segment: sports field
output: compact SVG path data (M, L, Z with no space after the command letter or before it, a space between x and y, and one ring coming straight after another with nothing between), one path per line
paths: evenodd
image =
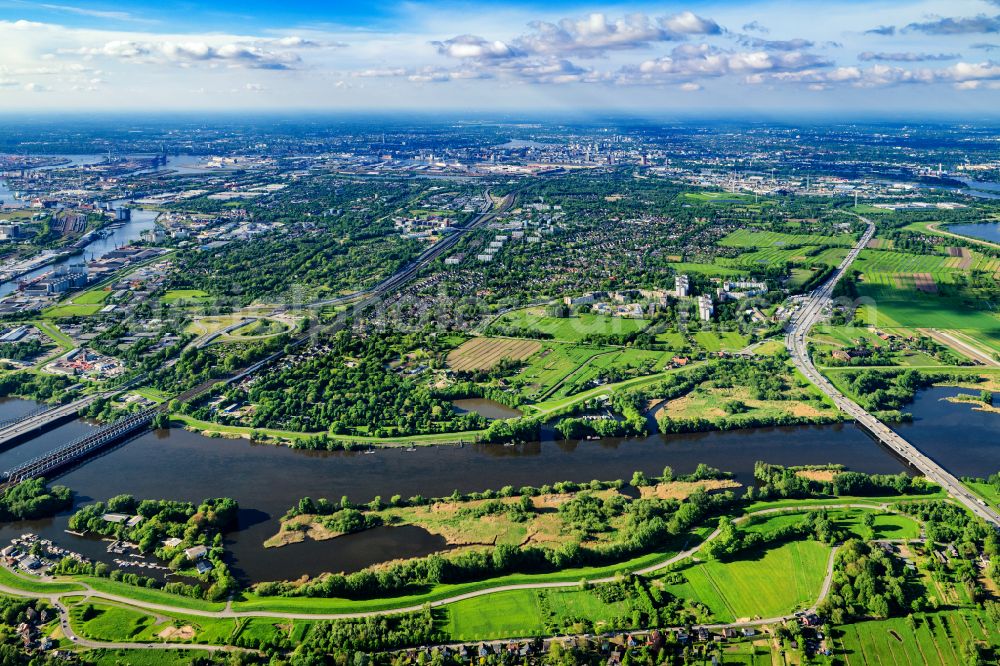
M751 269L784 264L818 264L835 266L841 262L848 252L847 247L839 247L806 246L796 248L768 247L744 253L735 258L720 258L716 260L719 265L737 268Z
M711 331L699 331L692 336L699 346L709 352L728 351L736 351L746 347L748 343L748 339L739 333L731 331L723 331L719 332Z
M162 298L163 302L170 303L181 301L193 301L209 299L209 294L201 290L195 289L180 289L167 291Z
M729 622L744 618L779 616L811 605L818 597L827 569L830 552L828 545L812 540L788 542L779 546L748 554L742 559L724 562L710 561L692 564L680 570L686 582L664 585L666 590L677 596L701 602L711 609L716 621Z
M541 343L531 340L521 340L481 337L469 340L450 352L447 357L448 366L452 369L458 371L467 371L487 369L491 368L504 359L519 361L525 360L537 352L542 347Z

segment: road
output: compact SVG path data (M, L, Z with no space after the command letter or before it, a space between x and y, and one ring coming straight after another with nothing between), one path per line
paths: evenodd
M791 319L786 332L785 343L795 365L808 379L833 400L837 407L852 417L855 421L883 444L905 460L928 479L939 485L974 514L1000 529L1000 515L964 486L960 481L898 434L841 392L817 370L808 352L807 337L812 327L823 318L830 307L834 288L874 235L876 226L869 220L861 217L868 227L864 234L825 283L814 290Z
M1000 362L990 356L987 352L983 351L956 337L949 332L936 329L918 329L918 331L924 333L944 345L950 347L957 352L985 365L993 367L1000 367Z
M91 394L75 401L62 405L55 406L51 408L34 414L28 418L11 424L4 428L0 429L0 448L14 440L46 427L58 421L76 416L79 409L87 406L99 397L99 394Z
M507 194L498 206L494 206L488 189L483 194L489 206L484 205L483 210L465 226L456 228L450 235L440 240L426 250L414 260L373 288L347 295L284 308L278 311L286 309L310 309L352 303L355 311L360 312L376 303L378 299L412 279L421 269L453 247L469 232L494 219L511 208L516 199L517 191Z
M574 580L503 585L471 591L422 604L371 611L339 613L317 613L233 610L230 603L218 611L185 608L133 599L125 596L98 591L85 583L78 583L82 590L49 594L25 591L0 583L0 593L23 597L42 598L54 602L64 597L88 596L95 599L117 603L153 612L177 613L185 615L220 619L233 618L270 618L300 620L327 620L350 619L418 612L427 606L437 607L479 597L507 591L570 588L580 588L581 581ZM854 508L899 513L886 504L873 504L828 502L822 503L764 509L749 513L735 519L734 523L739 524L753 517L785 513L793 513L834 508ZM696 555L711 541L717 537L721 531L717 528L701 542L653 565L634 571L634 575L646 576L659 572ZM758 619L743 623L733 623L722 625L706 625L713 627L732 627L771 623L792 617L788 615L775 618ZM833 559L831 555L821 593L810 609L819 605L829 591ZM586 580L591 584L611 583L617 580L617 574ZM53 579L39 577L45 582Z
M0 584L0 593L14 596L44 599L59 610L61 627L66 635L73 643L90 648L123 649L179 649L213 651L241 651L238 647L193 643L139 643L94 641L78 636L73 630L68 620L69 615L63 601L64 597L83 597L114 604L120 604L154 613L162 612L221 619L230 618L266 618L316 621L359 618L421 611L424 605L355 613L300 613L253 611L234 611L230 600L221 611L207 611L146 602L95 590L87 584L79 583L83 590L47 594L32 592ZM779 616L724 623L697 625L693 629L703 627L710 630L735 629L783 623L803 614L813 613L827 597L832 585L836 553L840 546L833 546L825 568L825 575L816 599L808 609ZM748 513L734 520L738 524L757 516L790 513L836 508L856 508L868 510L900 513L887 504L870 504L846 502L826 502L764 509ZM570 581L499 586L458 595L431 602L428 606L437 607L463 600L510 590L565 588L579 588L580 582ZM716 529L700 543L654 565L632 572L637 575L647 575L661 571L679 562L693 557L718 535L720 530ZM449 647L505 642L509 639L492 639L473 643L453 643ZM614 582L618 576L609 576L586 581L591 584ZM645 635L647 630L616 632L621 635ZM667 630L689 630L693 627L668 627ZM566 641L565 637L553 638L547 641Z

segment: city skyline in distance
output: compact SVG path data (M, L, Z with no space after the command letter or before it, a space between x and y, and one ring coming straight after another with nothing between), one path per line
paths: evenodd
M662 116L712 112L724 116L817 114L855 116L912 117L922 114L995 116L1000 90L1000 0L842 2L681 2L659 3L510 2L384 3L333 8L312 3L217 2L208 7L175 2L43 2L0 0L0 109L5 112L257 112L280 111L346 112L370 110L475 113Z

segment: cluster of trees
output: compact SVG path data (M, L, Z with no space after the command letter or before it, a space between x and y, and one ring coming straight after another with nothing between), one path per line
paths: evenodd
M902 562L878 547L873 547L857 539L853 539L844 543L836 554L833 578L829 595L820 606L820 612L831 619L834 624L842 624L850 620L868 617L884 618L906 614L924 609L926 599L920 586L908 585Z
M485 431L476 436L478 441L491 444L536 441L540 438L541 419L526 417L513 419L499 419L490 421Z
M615 437L640 436L646 434L645 421L619 420L612 418L587 418L565 417L557 422L554 427L563 439L580 439L588 436Z
M54 574L93 576L105 578L137 587L162 590L176 595L200 599L208 598L213 599L223 598L208 594L209 589L201 585L183 583L178 581L167 583L158 579L116 569L112 569L108 564L101 562L84 562L70 557L66 557L55 565L51 570Z
M553 334L536 329L519 326L505 322L501 318L488 326L485 332L487 335L501 337L511 337L542 340L549 340L554 338Z
M935 383L955 378L945 373L927 373L910 369L904 370L881 370L867 369L856 373L848 379L849 388L859 403L869 411L898 411L906 404L912 401L917 391Z
M64 375L54 375L38 373L19 372L0 375L0 397L14 396L46 402L56 402L63 401L66 396L66 389L75 383L72 379Z
M836 466L830 466L830 470L836 472L831 480L825 481L808 478L798 473L808 468L786 467L757 461L754 468L755 489L747 489L751 497L762 499L791 498L802 498L822 495L845 496L885 496L923 494L935 491L937 487L929 483L923 477L909 476L904 473L893 475L868 474L859 472L845 471Z
M811 538L828 543L832 543L842 540L847 533L830 519L826 511L811 511L800 521L777 528L768 532L763 532L740 528L727 516L720 518L719 525L720 534L714 539L705 544L703 551L706 555L715 559L726 559L764 547L804 538ZM871 514L865 514L866 519L874 520ZM752 519L747 525L755 524Z
M661 415L657 420L659 428L662 433L673 433L721 431L754 428L812 424L817 425L835 423L839 421L838 417L832 415L804 416L798 416L788 413L768 414L738 413L731 416L709 420L704 418L680 419L674 419L666 415Z
M301 515L314 515L320 517L320 522L331 531L343 534L350 534L381 525L383 520L377 515L363 512L351 505L347 498L343 498L339 506L334 504L323 498L313 502L309 497L301 499L297 506L286 514L286 518ZM302 525L303 530L308 526Z
M296 651L297 656L311 658L306 661L297 663L347 663L347 659L355 652L376 652L396 649L417 645L424 645L443 642L448 638L441 631L429 607L420 611L406 614L317 622ZM352 663L358 663L356 658Z
M43 352L46 348L39 339L31 339L31 340L0 344L0 358L24 362L33 360Z
M449 400L438 397L428 385L402 368L393 368L409 355L424 353L438 343L429 336L391 332L363 336L344 329L329 339L325 347L293 364L262 374L247 392L235 388L230 395L237 400L247 399L256 406L249 420L253 428L269 427L300 431L328 430L335 434L365 433L380 437L393 435L402 436L433 432L476 430L486 427L486 419L475 413L457 414Z
M371 286L412 260L423 248L420 241L402 238L393 228L391 213L428 185L401 181L350 181L338 178L312 178L292 184L281 192L248 205L249 215L256 221L281 223L285 227L243 243L233 242L214 250L193 249L180 254L171 277L171 288L201 289L211 294L233 298L244 304L290 291L293 286L313 292L305 297L347 290L353 291ZM189 210L193 202L185 202L184 208Z
M201 544L207 548L207 556L213 567L209 575L215 580L208 592L208 598L223 598L238 587L223 559L223 533L234 528L237 522L238 503L230 498L207 499L196 505L191 503L167 500L137 500L130 495L119 495L108 500L83 507L70 518L69 527L74 530L98 533L136 543L143 552L154 552L160 558L168 561L172 571L185 570L192 565L184 550ZM103 517L109 513L140 516L142 520L130 526L127 521L111 522ZM176 545L168 546L163 541L172 538L181 539Z
M241 368L246 367L281 349L289 342L290 338L286 333L275 337L251 342L232 343L221 345L211 345L199 348L189 347L182 352L174 365L168 368L160 367L149 374L149 382L153 387L169 393L178 393L207 381L224 377Z
M73 493L69 488L59 485L48 487L44 479L40 478L24 480L8 489L0 497L0 521L31 520L52 516L71 507L73 502Z
M687 602L665 591L660 586L641 576L629 575L620 575L616 580L589 587L590 593L608 605L616 605L621 609L618 614L602 618L600 626L595 628L593 621L589 618L562 614L562 618L552 610L547 591L539 594L539 603L548 632L555 634L576 634L618 630L639 629L660 626L681 626L694 623L703 615L700 604Z

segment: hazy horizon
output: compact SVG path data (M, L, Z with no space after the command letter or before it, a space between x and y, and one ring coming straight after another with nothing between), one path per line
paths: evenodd
M629 116L762 114L783 117L821 113L848 117L995 114L1000 95L1000 65L992 55L1000 48L1000 0L907 0L816 2L568 2L386 2L334 7L313 3L216 2L208 6L140 0L46 3L27 0L0 0L0 91L3 113L65 112L356 112L387 111L577 115L578 110Z

